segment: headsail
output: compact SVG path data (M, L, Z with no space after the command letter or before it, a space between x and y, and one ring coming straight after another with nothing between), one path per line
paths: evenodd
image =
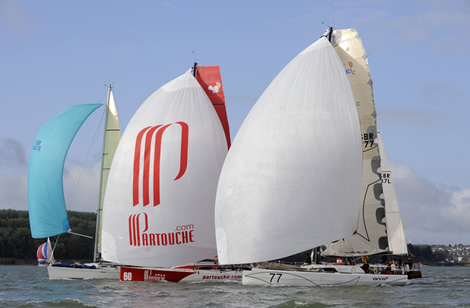
M184 264L215 256L216 252L214 225L214 206L217 183L223 161L227 152L227 143L221 123L207 95L191 73L187 72L162 87L150 96L137 111L129 123L120 141L112 164L105 196L102 235L102 255L104 260L124 264L143 266L164 267Z
M67 232L70 230L66 209L63 191L63 171L65 159L70 145L79 129L83 123L92 112L102 105L100 104L85 104L72 106L66 109L44 125L40 130L36 137L30 156L28 171L28 199L30 226L33 238L43 238Z
M385 202L386 219L388 242L388 252L395 255L404 255L408 254L408 250L402 221L397 197L391 170L385 150L380 131L377 126L377 143L378 143L381 161L381 173L383 192L383 198Z
M108 179L112 161L121 137L121 133L119 123L117 111L111 85L108 89L107 106L107 110L105 116L105 127L103 141L103 146L101 170L100 185L100 196L97 214L97 218L95 238L95 251L94 255L95 261L101 252L101 239L102 217L103 203Z
M361 149L359 119L350 85L337 54L326 38L322 38L303 51L288 64L272 82L259 99L248 115L235 138L223 166L217 191L216 210L216 228L219 262L223 264L249 263L276 259L291 255L354 233L356 229L359 203L362 153Z

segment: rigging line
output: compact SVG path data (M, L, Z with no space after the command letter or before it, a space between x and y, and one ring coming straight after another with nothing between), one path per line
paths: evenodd
M52 248L52 255L54 255L54 252L56 248L60 234L58 235L57 236L55 242Z
M69 231L68 233L79 236L92 239L94 238L91 236L86 235L82 234L76 233Z

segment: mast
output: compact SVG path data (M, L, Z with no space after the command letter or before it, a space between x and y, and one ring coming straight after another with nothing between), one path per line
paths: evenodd
M197 69L198 63L195 61L193 65L192 72L194 77L196 78L197 76Z
M333 31L333 27L330 26L321 37L326 37L331 44L332 33Z
M116 108L112 91L112 85L109 85L106 107L103 142L102 158L101 165L100 180L99 201L97 213L95 234L94 253L93 262L99 261L101 258L101 239L102 217L104 195L112 160L121 136Z

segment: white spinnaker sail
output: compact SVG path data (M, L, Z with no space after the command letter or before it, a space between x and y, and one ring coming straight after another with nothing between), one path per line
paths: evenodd
M191 73L187 72L162 87L150 96L137 111L129 123L122 137L113 161L104 202L102 254L105 260L129 265L163 267L185 264L216 255L216 248L214 226L214 210L216 187L222 164L227 152L227 144L221 123L208 97Z
M264 92L250 112L240 129L225 160L219 182L215 213L218 256L221 264L247 263L277 259L350 235L356 230L359 207L360 185L362 162L359 121L352 91L337 54L325 38L321 38L303 51L284 68Z
M359 35L355 29L333 30L331 42L339 56L352 87L361 123L361 133L363 144L363 168L361 206L358 229L356 234L328 245L324 255L353 256L376 254L388 251L388 245L385 215L385 201L382 194L382 186L380 174L380 159L378 145L375 141L377 137L376 115L371 76L366 53Z
M377 143L378 143L381 160L381 172L383 191L385 203L386 215L387 234L388 236L389 252L396 255L406 255L408 252L405 235L400 212L397 195L395 189L390 166L388 160L380 131L377 126Z

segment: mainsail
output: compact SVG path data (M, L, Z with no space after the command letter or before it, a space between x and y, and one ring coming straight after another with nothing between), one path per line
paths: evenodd
M391 220L387 215L389 206L397 210L399 204L395 206L389 203L385 196L381 171L381 160L386 153L379 149L377 124L372 82L367 56L360 37L355 29L333 30L331 37L331 43L338 54L343 64L344 70L351 84L361 123L361 135L363 143L363 167L361 208L359 216L357 233L352 236L342 239L328 245L323 254L327 256L362 256L388 252L391 253L390 232L397 233L398 225L393 232L387 227ZM400 214L393 210L398 218L401 226Z
M94 260L99 259L101 252L101 239L102 217L103 205L105 192L111 166L112 161L121 137L121 133L119 123L117 111L111 85L108 89L107 108L105 115L105 122L103 142L103 147L101 168L99 202L97 214L96 228L95 239Z
M28 171L28 199L30 227L33 238L44 238L56 235L70 231L69 221L67 215L63 190L63 171L65 159L70 145L79 129L83 123L93 111L102 105L100 104L86 104L72 106L66 109L44 125L40 130L36 137L30 156Z
M147 99L136 112L126 128L117 149L110 172L104 201L102 239L102 256L104 260L124 264L154 267L165 267L195 262L208 257L216 257L216 248L214 226L214 208L216 188L221 167L227 152L227 143L221 123L209 99L203 89L189 71L160 88Z
M356 230L359 207L362 156L358 115L350 85L337 54L326 38L321 38L298 55L278 74L253 107L238 132L224 163L218 186L215 213L218 256L220 264L239 264L278 259L353 234Z

